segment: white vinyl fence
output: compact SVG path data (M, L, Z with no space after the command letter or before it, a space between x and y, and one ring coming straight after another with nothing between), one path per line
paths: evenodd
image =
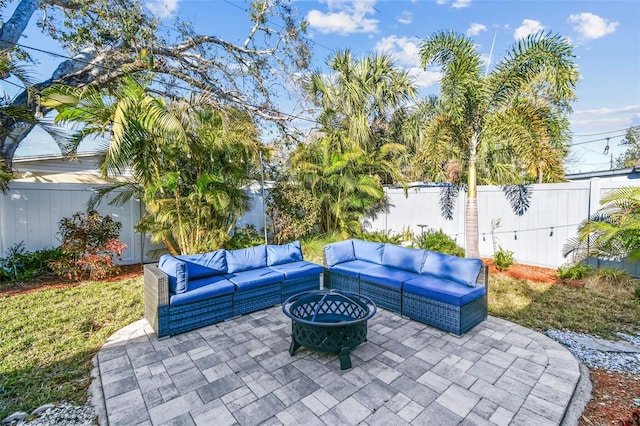
M590 179L592 180L557 184L537 184L531 186L532 197L529 209L521 216L515 215L501 188L494 186L478 186L479 234L480 252L483 257L491 257L494 252L491 230L492 220L501 219L501 226L494 232L497 244L507 250L513 251L515 260L521 263L556 268L568 262L562 255L562 246L571 238L576 237L578 226L600 207L599 203L602 196L613 189L623 186L638 185L633 180ZM458 197L452 221L444 219L440 212L440 187L415 187L409 189L406 198L401 188L386 189L391 206L388 213L381 214L370 222L370 229L398 233L410 228L417 236L423 229L440 229L453 238L463 247L465 238L464 223L466 193L461 192ZM640 275L637 264L623 264L633 275Z
M63 218L72 216L76 212L85 212L87 203L95 189L96 185L72 183L12 182L6 195L0 194L0 257L5 256L8 249L15 244L23 242L26 250L32 251L60 246L58 222ZM102 215L109 215L114 220L122 223L120 238L127 246L122 257L122 264L128 264L152 262L154 259L148 256L148 251L162 247L153 245L142 234L135 232L134 227L144 213L144 208L138 200L133 199L120 207L108 205L108 197L98 206L97 211ZM259 231L263 226L262 199L257 191L249 191L253 199L252 207L239 222L240 226L253 223Z
M513 251L516 262L556 268L568 261L562 257L562 246L575 235L579 224L598 209L601 197L611 190L622 186L637 185L633 180L596 179L558 184L532 184L531 206L522 217L514 214L500 187L480 186L478 192L480 250L482 257L490 257L494 253L491 232L491 221L500 218L502 224L495 232L497 243L504 249ZM0 196L0 257L13 245L24 241L26 249L30 251L58 246L60 242L57 234L59 220L86 209L86 204L96 185L84 184L37 183L12 182L8 193ZM453 220L445 220L440 213L440 187L412 187L406 196L401 188L386 188L391 209L370 221L370 229L398 233L408 228L418 235L423 229L441 229L464 247L464 231L465 193L459 193ZM97 210L122 223L121 240L127 244L122 263L127 264L154 261L146 255L153 245L133 229L144 209L136 199L121 207L109 206L105 200ZM253 224L260 231L263 227L264 220L260 190L253 188L249 192L253 199L252 208L239 221L239 225ZM640 269L637 264L622 263L622 266L635 276L640 276ZM600 265L612 263L599 261Z

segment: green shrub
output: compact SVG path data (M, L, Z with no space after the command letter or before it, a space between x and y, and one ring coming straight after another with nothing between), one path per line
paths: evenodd
M119 267L113 262L120 259L126 245L119 240L119 235L122 224L108 216L102 217L97 211L92 211L86 214L77 211L72 217L61 219L59 223L59 233L62 238L61 248L63 255L60 259L50 262L49 266L60 276L66 276L70 279L81 280L88 272L89 280L102 279L118 271Z
M633 279L627 271L619 269L608 267L603 268L597 269L596 268L595 275L605 283L608 283L614 285L624 285L632 281Z
M430 229L415 238L415 244L420 248L437 252L443 253L460 257L464 257L465 253L464 249L457 245L455 241L441 230Z
M231 234L231 239L224 243L224 248L229 249L238 249L250 247L266 243L264 242L264 234L258 232L255 226L251 224L241 227L235 227Z
M512 251L506 250L499 246L499 249L495 252L493 257L493 261L496 266L498 270L503 271L507 270L513 265L514 261L513 256L514 252Z
M577 263L572 265L562 266L558 268L558 278L562 280L578 280L583 279L593 274L594 268L586 264L582 263Z
M411 228L409 227L403 227L400 237L402 242L409 242L413 243L415 240L415 235Z
M51 272L49 265L50 262L60 259L63 254L61 249L57 248L37 250L29 253L24 246L24 241L13 245L7 251L7 257L0 259L0 281L16 282L29 280L41 275Z
M375 231L373 232L363 232L355 237L365 241L380 242L384 243L399 244L402 242L402 235L395 234L390 231Z
M640 284L638 287L637 285L634 291L634 294L635 298L639 300L640 302Z
M320 200L304 187L293 183L279 181L269 192L266 203L267 213L273 227L273 237L276 244L281 244L286 242L304 238L311 235L320 220Z

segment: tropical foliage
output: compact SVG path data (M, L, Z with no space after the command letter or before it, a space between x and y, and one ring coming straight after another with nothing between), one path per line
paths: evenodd
M625 151L617 157L615 161L616 167L622 168L633 167L640 161L640 126L635 126L628 129L627 130L624 137L618 145L625 147Z
M164 25L153 13L153 3L136 0L37 0L0 1L0 15L3 25L0 34L0 50L12 50L19 53L20 64L29 64L29 54L34 48L24 44L24 32L40 30L47 40L36 48L61 52L65 58L48 76L38 79L11 100L11 106L25 108L33 114L38 107L32 96L57 83L78 88L90 85L100 88L114 86L129 73L154 72L154 93L167 98L195 89L209 94L211 101L221 108L233 106L244 112L286 128L290 117L279 112L272 99L293 73L306 69L310 55L304 34L304 26L286 0L250 0L246 4L246 34L240 41L228 40L208 28L206 34L198 33L190 23L176 18L171 21L172 25ZM18 120L5 124L12 137L0 137L0 157L11 167L14 153L19 145L35 126L35 122ZM45 114L50 110L42 106L40 113Z
M284 176L281 180L277 181L275 187L271 188L267 199L267 209L273 230L273 239L276 244L282 244L294 240L298 240L312 235L320 218L320 202L307 188L295 182L291 182Z
M613 190L601 199L601 208L588 220L582 223L578 230L578 237L568 241L563 248L564 256L572 255L574 260L578 261L587 257L595 257L605 259L619 259L627 257L634 261L640 259L640 186L630 186Z
M470 38L450 32L437 32L422 42L419 50L424 68L434 65L442 67L443 76L440 83L440 96L423 103L421 114L432 118L424 124L421 132L423 137L416 156L417 165L423 167L426 178L458 184L467 181L466 236L466 256L479 258L478 239L477 183L505 185L523 183L535 179L540 182L558 181L563 178L562 160L566 154L569 140L569 127L567 117L571 102L575 97L573 90L579 76L570 42L559 36L540 32L517 42L497 64L491 72L486 72L476 46Z
M244 189L257 174L261 150L266 156L269 152L259 143L257 130L249 115L234 107L221 108L205 96L168 102L149 93L144 83L128 76L115 89L108 92L88 87L81 89L64 86L55 86L45 92L44 103L59 110L57 120L84 123L74 141L78 142L89 134L110 134L111 138L102 167L103 176L119 177L130 172L132 177L99 191L100 197L116 189L120 191L113 201L118 204L137 196L144 201L147 213L136 226L137 231L148 233L154 242L163 242L171 253L195 253L219 248L228 240L238 218L248 207L248 197Z
M21 105L12 105L12 99L6 94L0 97L0 139L9 138L11 133L10 129L17 123L27 123L31 124L36 122L33 112ZM15 64L15 59L11 52L0 50L0 80L4 80L13 76L26 86L30 84L30 80L26 68ZM4 159L0 157L0 193L5 193L8 189L8 184L13 176L8 162Z
M360 233L361 223L367 214L374 214L384 208L384 196L383 183L403 182L399 160L406 151L406 147L395 139L398 127L397 118L405 115L401 113L404 106L415 94L415 89L407 73L397 68L388 56L371 55L360 60L354 60L349 51L338 52L328 64L333 73L327 76L318 71L312 74L305 85L312 100L321 110L319 117L321 125L319 137L305 145L299 145L290 157L291 173L320 202L319 232L343 231L355 234Z

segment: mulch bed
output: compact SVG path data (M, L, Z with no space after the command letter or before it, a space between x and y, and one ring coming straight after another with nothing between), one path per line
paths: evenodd
M633 410L640 408L634 404L634 399L640 398L640 376L618 373L595 369L591 369L590 372L593 389L591 399L580 419L580 426L620 425L620 421L631 417ZM536 282L581 287L582 283L578 281L567 282L558 279L557 270L535 266L519 264L514 264L506 271L498 271L490 259L482 259L489 267L489 274L501 274L518 279L525 279ZM79 285L79 283L63 279L53 275L38 278L27 283L15 284L8 286L0 286L0 296L14 295L46 289L69 287ZM112 281L136 277L142 274L142 265L132 265L122 266L119 274L111 277L106 281Z

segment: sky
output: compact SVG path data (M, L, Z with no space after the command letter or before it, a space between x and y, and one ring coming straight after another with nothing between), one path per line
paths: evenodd
M389 54L413 76L422 96L438 93L439 69L423 69L419 66L418 47L421 41L440 30L449 30L466 35L474 42L489 71L518 40L540 30L549 31L567 38L573 45L581 78L576 89L577 98L570 119L573 136L570 160L566 163L567 173L609 169L611 157L625 151L618 144L629 126L640 125L640 0L549 1L545 0L518 1L512 0L364 0L358 1L336 0L292 1L299 16L309 22L308 33L313 51L312 69L326 69L326 61L338 50L349 49L358 58L372 52ZM246 2L242 0L154 0L144 3L150 11L170 23L175 16L192 21L196 30L242 43L250 26L245 14ZM16 155L32 155L41 149L37 135L20 147ZM44 75L52 69L54 58L42 58L39 71ZM293 112L293 101L283 98L280 106L284 112ZM32 30L30 43L41 37ZM608 142L608 154L603 153Z

